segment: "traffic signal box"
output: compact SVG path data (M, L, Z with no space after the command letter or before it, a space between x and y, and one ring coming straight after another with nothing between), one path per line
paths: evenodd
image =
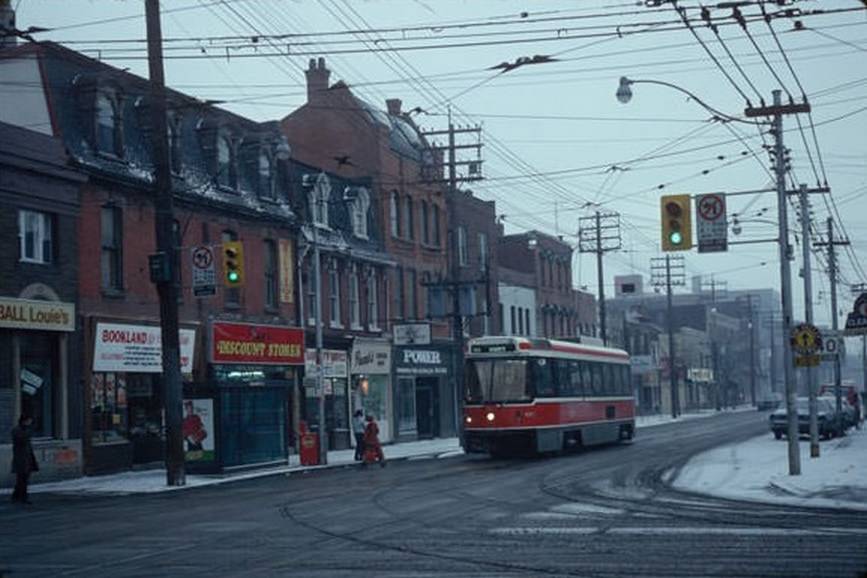
M669 195L661 197L661 217L662 251L677 251L688 250L692 248L691 208L691 200L689 195Z
M225 286L230 287L238 287L244 285L244 268L243 247L241 241L223 241L223 281Z

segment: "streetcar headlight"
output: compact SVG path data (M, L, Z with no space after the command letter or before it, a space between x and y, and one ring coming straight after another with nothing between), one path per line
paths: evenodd
M493 422L495 418L495 414L493 412L489 412L486 414L486 418L489 422Z
M465 420L467 424L472 423L472 417L470 416L466 416Z

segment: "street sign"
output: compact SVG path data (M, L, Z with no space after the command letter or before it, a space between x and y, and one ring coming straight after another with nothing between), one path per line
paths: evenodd
M800 324L792 328L790 340L794 355L794 362L795 366L802 367L817 366L820 362L820 354L823 348L822 334L814 325L806 324Z
M208 297L216 295L216 274L213 250L210 246L196 246L191 250L192 278L193 293L195 297Z
M832 361L840 357L845 357L845 342L840 334L828 331L822 333L822 348L820 357L822 361Z
M867 334L867 293L861 293L854 303L853 311L848 315L844 331L845 335L862 335Z
M725 195L721 192L712 194L698 195L696 199L696 228L699 253L714 252L727 252L727 224Z

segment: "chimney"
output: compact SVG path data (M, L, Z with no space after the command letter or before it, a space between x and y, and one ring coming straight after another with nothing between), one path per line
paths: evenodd
M394 116L400 116L401 114L402 101L399 99L387 99L386 102L388 114Z
M17 37L12 33L16 30L15 21L15 12L11 5L11 0L0 0L0 49L7 48L14 48L17 44Z
M310 58L309 67L306 72L307 84L307 102L310 103L318 101L324 96L324 92L329 88L329 83L330 71L326 68L325 59L321 57L318 60Z

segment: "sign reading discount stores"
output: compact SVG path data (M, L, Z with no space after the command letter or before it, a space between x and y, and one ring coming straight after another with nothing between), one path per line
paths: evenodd
M222 364L285 365L304 365L304 340L303 329L278 326L220 322L212 322L211 362Z
M714 193L696 196L696 216L698 247L698 253L713 252L722 252L727 251L727 224L725 195L721 193Z

